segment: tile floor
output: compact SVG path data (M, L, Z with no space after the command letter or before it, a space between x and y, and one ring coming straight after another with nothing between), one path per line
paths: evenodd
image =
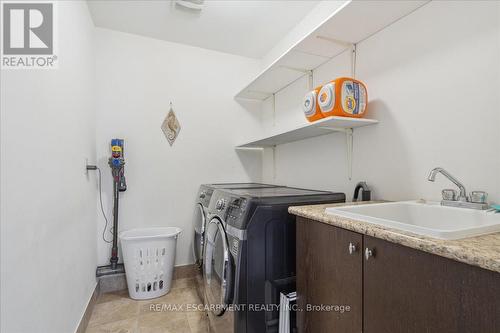
M187 304L200 304L201 302L195 290L195 281L192 277L173 280L171 291L167 295L151 300L138 301L130 299L126 290L118 292L104 294L100 296L94 308L87 328L86 333L207 333L208 328L204 312L199 311L192 307L187 308Z

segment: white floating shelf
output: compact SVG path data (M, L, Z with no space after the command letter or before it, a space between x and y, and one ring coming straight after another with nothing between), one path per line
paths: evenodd
M387 0L383 1L377 0L372 1L352 0L344 3L327 19L303 39L298 42L261 73L234 97L239 98L264 100L339 54L346 50L346 44L355 44L367 38L424 5L429 0L401 1ZM345 43L333 42L340 41Z
M340 131L347 132L351 129L371 125L378 123L378 120L361 118L357 118L337 117L333 116L283 132L279 133L255 140L236 146L236 149L247 149L273 147L278 145L314 137L332 133L332 131Z

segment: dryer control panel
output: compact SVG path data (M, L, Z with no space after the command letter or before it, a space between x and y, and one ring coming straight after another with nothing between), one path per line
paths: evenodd
M209 211L209 214L214 214L219 216L224 222L237 228L241 228L248 212L249 206L250 206L249 199L244 197L232 195L229 193L219 190L215 190L213 193L208 211Z
M228 223L234 224L230 222L229 221L234 221L238 220L242 218L244 214L246 209L247 201L245 198L232 198L228 204L226 215L226 219L228 220Z

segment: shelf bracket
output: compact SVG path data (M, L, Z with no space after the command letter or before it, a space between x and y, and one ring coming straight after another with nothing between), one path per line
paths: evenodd
M276 125L276 94L273 93L272 95L273 99L272 101L273 123L273 127L277 126Z
M333 132L342 132L346 134L346 145L347 159L347 163L348 179L352 181L353 149L353 128L344 128L324 127L317 127L319 128L329 130Z
M247 94L248 93L258 94L266 96L263 100L264 100L272 96L274 94L272 93L262 91L252 90L246 90Z
M351 62L351 77L354 78L355 78L356 74L356 60L357 50L357 46L356 44L352 44L350 48L351 56L350 58Z
M308 73L312 71L310 69L306 69L300 68L284 65L279 65L279 67L287 69L294 71L300 72L304 74L310 74Z
M345 130L346 136L346 144L347 158L348 178L350 180L352 180L352 171L353 165L352 167L353 161L353 128L349 128Z
M312 90L313 88L313 70L311 69L306 69L293 67L284 65L280 65L279 67L295 71L302 73L308 76L308 90Z
M350 64L351 66L350 71L351 77L355 78L356 70L356 49L357 47L355 43L348 42L325 36L318 35L317 38L320 39L343 46L350 51Z
M336 44L341 45L347 48L354 44L354 43L337 39L326 36L318 35L316 38L331 42Z

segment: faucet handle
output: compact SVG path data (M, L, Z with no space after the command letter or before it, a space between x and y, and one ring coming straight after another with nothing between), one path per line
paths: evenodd
M486 203L487 201L488 193L483 191L472 191L470 195L470 201L474 203Z
M453 189L443 189L442 192L442 198L443 200L452 201L456 201L457 199L457 191Z

